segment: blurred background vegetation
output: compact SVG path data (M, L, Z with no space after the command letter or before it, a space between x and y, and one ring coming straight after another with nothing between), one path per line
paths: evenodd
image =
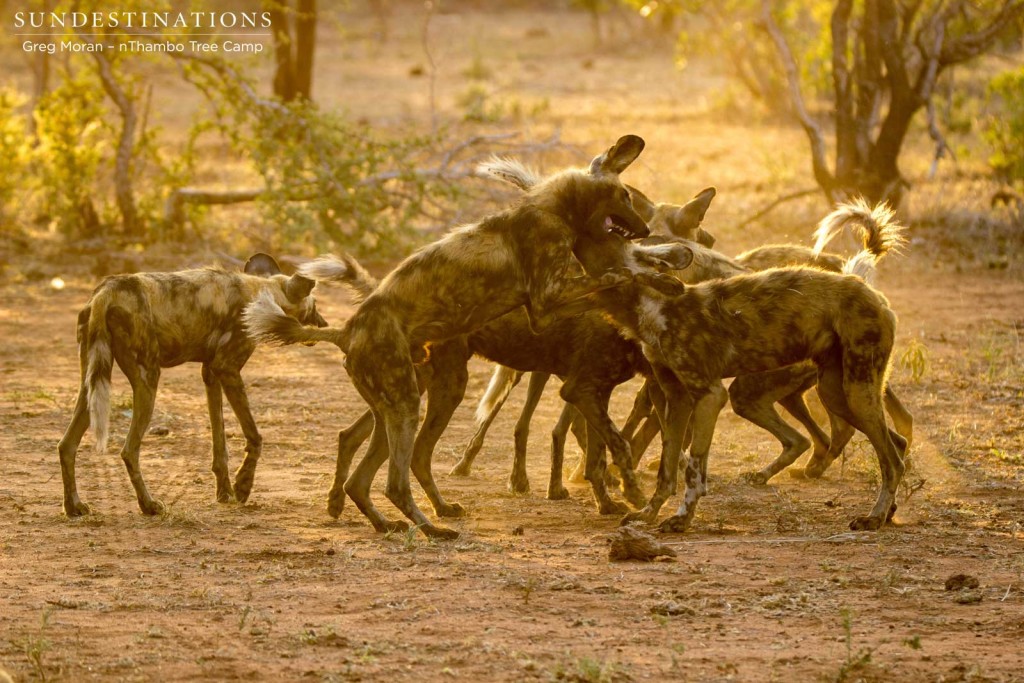
M161 246L174 253L232 253L261 249L300 255L336 248L389 259L514 195L470 177L475 163L493 153L517 155L539 164L579 163L623 132L640 132L651 146L639 174L658 199L680 202L707 184L719 185L723 216L738 226L758 215L749 238L779 237L766 208L797 198L785 214L795 236L834 200L858 193L899 204L925 229L988 235L990 268L1017 266L1013 250L1020 242L1024 172L1024 2L1008 0L814 0L810 1L566 0L559 2L457 0L235 0L119 0L9 0L0 3L5 30L0 40L0 219L5 262L39 252L90 254L103 261L97 271L118 270L132 265L102 260ZM261 54L25 52L11 20L15 11L111 10L271 11L275 22ZM182 40L180 32L151 31L144 41ZM90 41L68 28L54 41Z

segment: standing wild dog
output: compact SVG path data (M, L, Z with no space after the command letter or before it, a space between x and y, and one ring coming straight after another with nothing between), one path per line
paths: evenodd
M686 474L686 492L677 514L661 523L664 531L683 531L688 527L705 488L707 458L717 416L727 400L722 378L769 371L810 360L817 369L819 392L826 407L869 438L878 456L882 482L877 501L869 515L852 520L851 529L878 529L895 514L895 494L904 471L905 438L887 428L883 406L891 392L885 392L897 322L884 297L858 277L801 267L774 269L693 286L677 297L654 296L630 284L594 296L624 333L638 339L665 396L663 447L657 489L646 509L626 516L623 521L654 521L662 504L675 492L678 461L687 424L693 419L693 434ZM596 274L624 264L636 270L638 260L661 262L666 269L684 269L693 258L688 247L670 244L648 247L606 243L580 244L577 253L587 272ZM604 462L586 464L604 469Z
M843 257L823 251L830 241L848 225L860 230L863 251L849 264L852 271L872 283L875 263L900 243L899 228L893 221L893 212L882 203L873 208L861 199L841 204L818 224L813 248L800 245L766 245L743 253L734 260L709 248L715 241L700 225L716 190L709 187L684 207L653 203L637 189L628 186L633 204L655 233L641 244L696 240L701 244L689 244L693 257L686 269L673 274L689 285L778 266L803 265L840 273L848 263ZM765 372L738 376L728 390L734 412L772 433L782 443L783 451L770 465L747 476L754 484L763 484L814 445L813 454L804 473L810 477L819 477L840 454L855 432L851 426L827 410L832 434L826 434L812 418L803 397L805 392L816 384L816 368L809 362ZM522 374L499 365L477 410L478 428L452 473L466 475L482 444L485 433ZM646 381L620 434L630 442L634 466L660 429L658 420L650 416L653 408L648 397L650 383ZM512 480L526 480L523 452L529 423L549 375L532 374L526 402L515 428L516 453ZM524 190L539 182L538 174L513 159L494 159L479 168L484 173ZM898 432L910 441L913 419L890 391L886 400ZM553 448L562 449L570 423L578 434L574 410L567 404L552 435ZM811 442L779 416L775 407L777 401L809 431ZM570 478L579 482L584 474L584 459ZM562 463L562 453L552 453L552 462Z
M256 347L243 328L242 311L264 289L286 314L306 324L325 326L326 322L318 313L311 292L316 282L302 275L284 276L273 257L260 253L248 259L241 274L212 268L165 273L144 273L107 277L94 291L87 306L78 314L77 333L81 371L81 382L73 417L58 447L64 489L63 508L68 517L89 513L89 508L78 496L75 477L75 456L82 437L91 423L95 431L97 452L105 452L108 436L110 380L114 361L127 377L133 392L132 419L121 454L143 513L150 515L160 513L164 506L150 495L139 469L139 449L152 415L161 369L187 362L202 362L202 375L206 388L213 441L213 470L217 479L217 501L248 500L263 442L252 416L240 371ZM226 440L223 421L222 394L226 395L246 438L246 455L235 476L234 488L228 472Z
M590 244L647 236L649 228L631 206L629 195L617 177L643 150L642 138L624 135L606 154L598 175L572 169L549 178L527 193L516 206L454 231L406 259L379 284L343 328L314 329L299 325L279 311L272 300L262 296L248 308L246 316L251 334L258 340L280 343L326 341L336 344L346 355L345 367L355 387L370 407L375 422L367 453L345 483L345 491L379 532L408 529L406 522L386 519L374 505L368 493L377 469L390 458L386 497L429 537L456 538L458 532L433 525L412 500L409 471L429 473L429 456L413 449L421 400L414 363L424 358L426 345L462 336L523 305L533 328L540 331L562 315L586 311L595 305L586 295L631 281L620 273L604 273L599 280L580 274L573 253L584 236Z
M826 434L813 419L802 395L817 384L817 371L813 363L805 362L770 371L737 376L729 388L729 399L736 414L772 433L784 448L777 458L759 471L748 473L745 477L754 484L763 484L794 462L813 445L813 452L802 474L812 478L820 477L828 467L843 451L856 430L826 408L831 434ZM901 228L894 221L893 212L883 204L871 207L860 198L839 205L818 224L813 248L797 245L766 245L741 254L733 263L745 265L749 272L784 266L808 266L836 273L845 271L860 276L869 284L873 284L877 262L901 245ZM635 459L639 457L661 427L653 416L634 434L645 407L648 413L652 407L649 402L628 419L622 433L630 439ZM851 260L823 251L831 239L848 225L857 228L861 236L861 251ZM912 436L912 417L887 387L886 405L897 431L910 443ZM810 440L783 420L774 407L780 404L808 430ZM684 279L688 283L695 284L700 280ZM702 255L695 252L694 263Z

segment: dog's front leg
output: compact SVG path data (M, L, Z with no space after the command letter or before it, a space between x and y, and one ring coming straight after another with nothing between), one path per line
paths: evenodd
M664 520L660 526L661 530L667 532L682 532L689 528L696 511L697 504L700 498L706 495L707 479L707 460L717 418L721 410L728 401L728 394L719 381L709 386L707 392L695 404L693 418L693 437L685 479L686 488L683 499L675 515Z
M642 510L628 514L621 520L623 525L638 521L653 523L664 502L675 493L679 461L682 451L686 429L693 413L694 404L691 395L684 388L672 371L662 365L653 365L653 370L665 399L663 404L655 399L654 405L661 423L663 437L661 459L659 466L656 491L648 503Z
M537 334L556 321L563 318L570 317L596 309L602 306L601 302L592 295L630 283L633 277L632 272L625 268L618 268L595 278L589 276L563 277L553 278L542 285L539 291L531 291L530 300L526 308L531 329Z

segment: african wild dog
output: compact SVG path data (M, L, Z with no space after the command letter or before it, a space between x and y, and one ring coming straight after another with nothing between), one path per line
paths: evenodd
M744 476L754 484L763 484L791 464L813 445L813 452L802 474L812 478L820 477L831 463L841 454L856 430L826 408L831 434L826 434L813 419L803 398L805 392L816 385L817 371L813 363L805 362L770 371L737 376L729 388L729 399L735 413L772 433L782 444L783 450L775 460L760 470ZM734 262L746 264L749 272L781 266L808 266L832 272L849 271L873 285L876 263L901 243L900 228L895 225L893 213L884 203L871 208L864 200L854 200L839 205L818 224L813 248L796 245L766 245L741 254ZM635 458L639 457L661 427L654 417L637 429L643 410L637 410L623 428L623 435L630 439ZM822 250L847 224L859 228L862 240L862 249L851 261ZM888 388L886 404L898 433L908 440L908 448L912 438L912 417ZM810 441L780 417L774 405L777 401L808 430ZM650 413L649 402L644 408ZM695 253L694 262L701 256Z
M717 417L727 398L720 379L771 370L810 360L817 368L819 392L827 408L868 436L876 452L883 479L878 498L869 515L852 520L851 529L878 529L890 519L896 510L895 494L904 471L905 438L887 428L883 406L891 392L885 392L897 321L884 296L856 276L798 267L774 269L693 286L677 297L657 297L630 284L594 295L624 333L638 339L665 396L663 447L656 492L645 509L625 516L623 523L638 520L653 522L666 499L675 492L678 461L687 424L693 418L693 434L686 474L686 493L677 513L661 524L663 531L683 531L689 526L705 487L707 457ZM683 269L693 257L686 246L669 244L647 247L604 242L590 244L582 241L577 253L587 272L594 275L624 264L636 270L651 262L669 269ZM587 467L604 468L603 460Z
M863 251L849 266L871 283L875 263L898 244L898 228L893 228L893 213L883 203L871 209L862 199L844 203L820 221L813 249L799 245L766 245L741 254L735 260L708 248L715 240L699 226L715 193L710 187L684 207L655 204L635 188L630 188L632 201L656 233L640 244L655 244L685 238L707 238L702 245L689 244L694 257L685 270L673 273L688 285L785 265L807 265L835 272L842 271L847 262L843 257L823 251L826 245L849 224L861 230ZM816 370L810 362L738 377L728 389L734 412L772 433L784 447L782 453L768 466L747 476L752 483L761 484L792 463L814 443L814 452L804 472L808 477L819 477L842 451L855 432L851 426L827 410L832 436L826 434L812 418L802 395L816 384ZM498 366L477 411L478 427L452 474L467 475L488 428L522 374ZM660 428L660 423L651 415L653 408L649 399L650 381L646 381L620 434L630 442L634 467ZM515 427L516 446L512 480L525 480L525 446L530 420L549 376L533 374L524 407ZM538 182L538 175L515 160L501 158L480 167L485 174L524 189ZM552 435L552 462L562 463L562 449L570 424L579 436L579 416L566 404ZM912 418L890 391L887 402L898 433L911 440ZM779 416L774 406L777 401L810 432L811 442ZM584 479L585 457L570 477L574 482ZM661 220L652 218L657 208ZM586 452L585 438L580 441Z
M139 468L139 448L151 418L161 369L189 362L200 362L207 396L213 441L213 470L217 479L217 501L246 500L250 494L262 440L252 416L240 371L256 347L243 328L242 311L258 292L266 289L287 315L307 324L325 326L311 293L316 281L301 275L283 276L274 258L260 252L249 259L241 273L212 268L164 273L143 273L107 277L94 291L87 306L78 314L77 333L81 371L81 382L73 417L59 445L64 494L63 509L69 517L90 512L77 493L75 474L76 451L88 426L93 425L98 453L107 450L111 370L115 361L130 381L133 393L132 419L121 454L143 513L158 514L164 506L150 495ZM246 438L246 455L232 483L227 468L227 452L222 409L222 393L226 395Z
M354 385L373 412L374 426L367 453L345 483L344 489L379 532L407 528L406 522L385 519L370 500L369 491L376 470L390 458L386 496L427 535L454 539L458 532L433 525L412 500L409 473L414 470L422 485L424 470L429 474L429 454L414 450L420 399L414 360L424 358L424 346L462 336L521 306L525 306L530 326L541 331L561 316L582 312L595 306L589 294L631 281L621 273L603 273L600 280L578 274L578 263L573 257L577 244L585 237L589 243L647 236L649 228L633 209L618 176L643 150L643 141L635 136L623 136L606 154L599 175L569 169L538 184L513 207L455 231L404 260L365 300L343 328L312 329L298 325L278 311L271 300L262 297L246 310L250 331L259 340L280 343L329 340L346 354L345 367Z

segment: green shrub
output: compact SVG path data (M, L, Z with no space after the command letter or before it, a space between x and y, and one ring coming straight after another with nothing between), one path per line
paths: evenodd
M992 79L988 87L989 102L995 111L988 119L984 132L984 137L993 150L988 162L993 169L1004 181L1024 181L1024 68L1003 73Z

